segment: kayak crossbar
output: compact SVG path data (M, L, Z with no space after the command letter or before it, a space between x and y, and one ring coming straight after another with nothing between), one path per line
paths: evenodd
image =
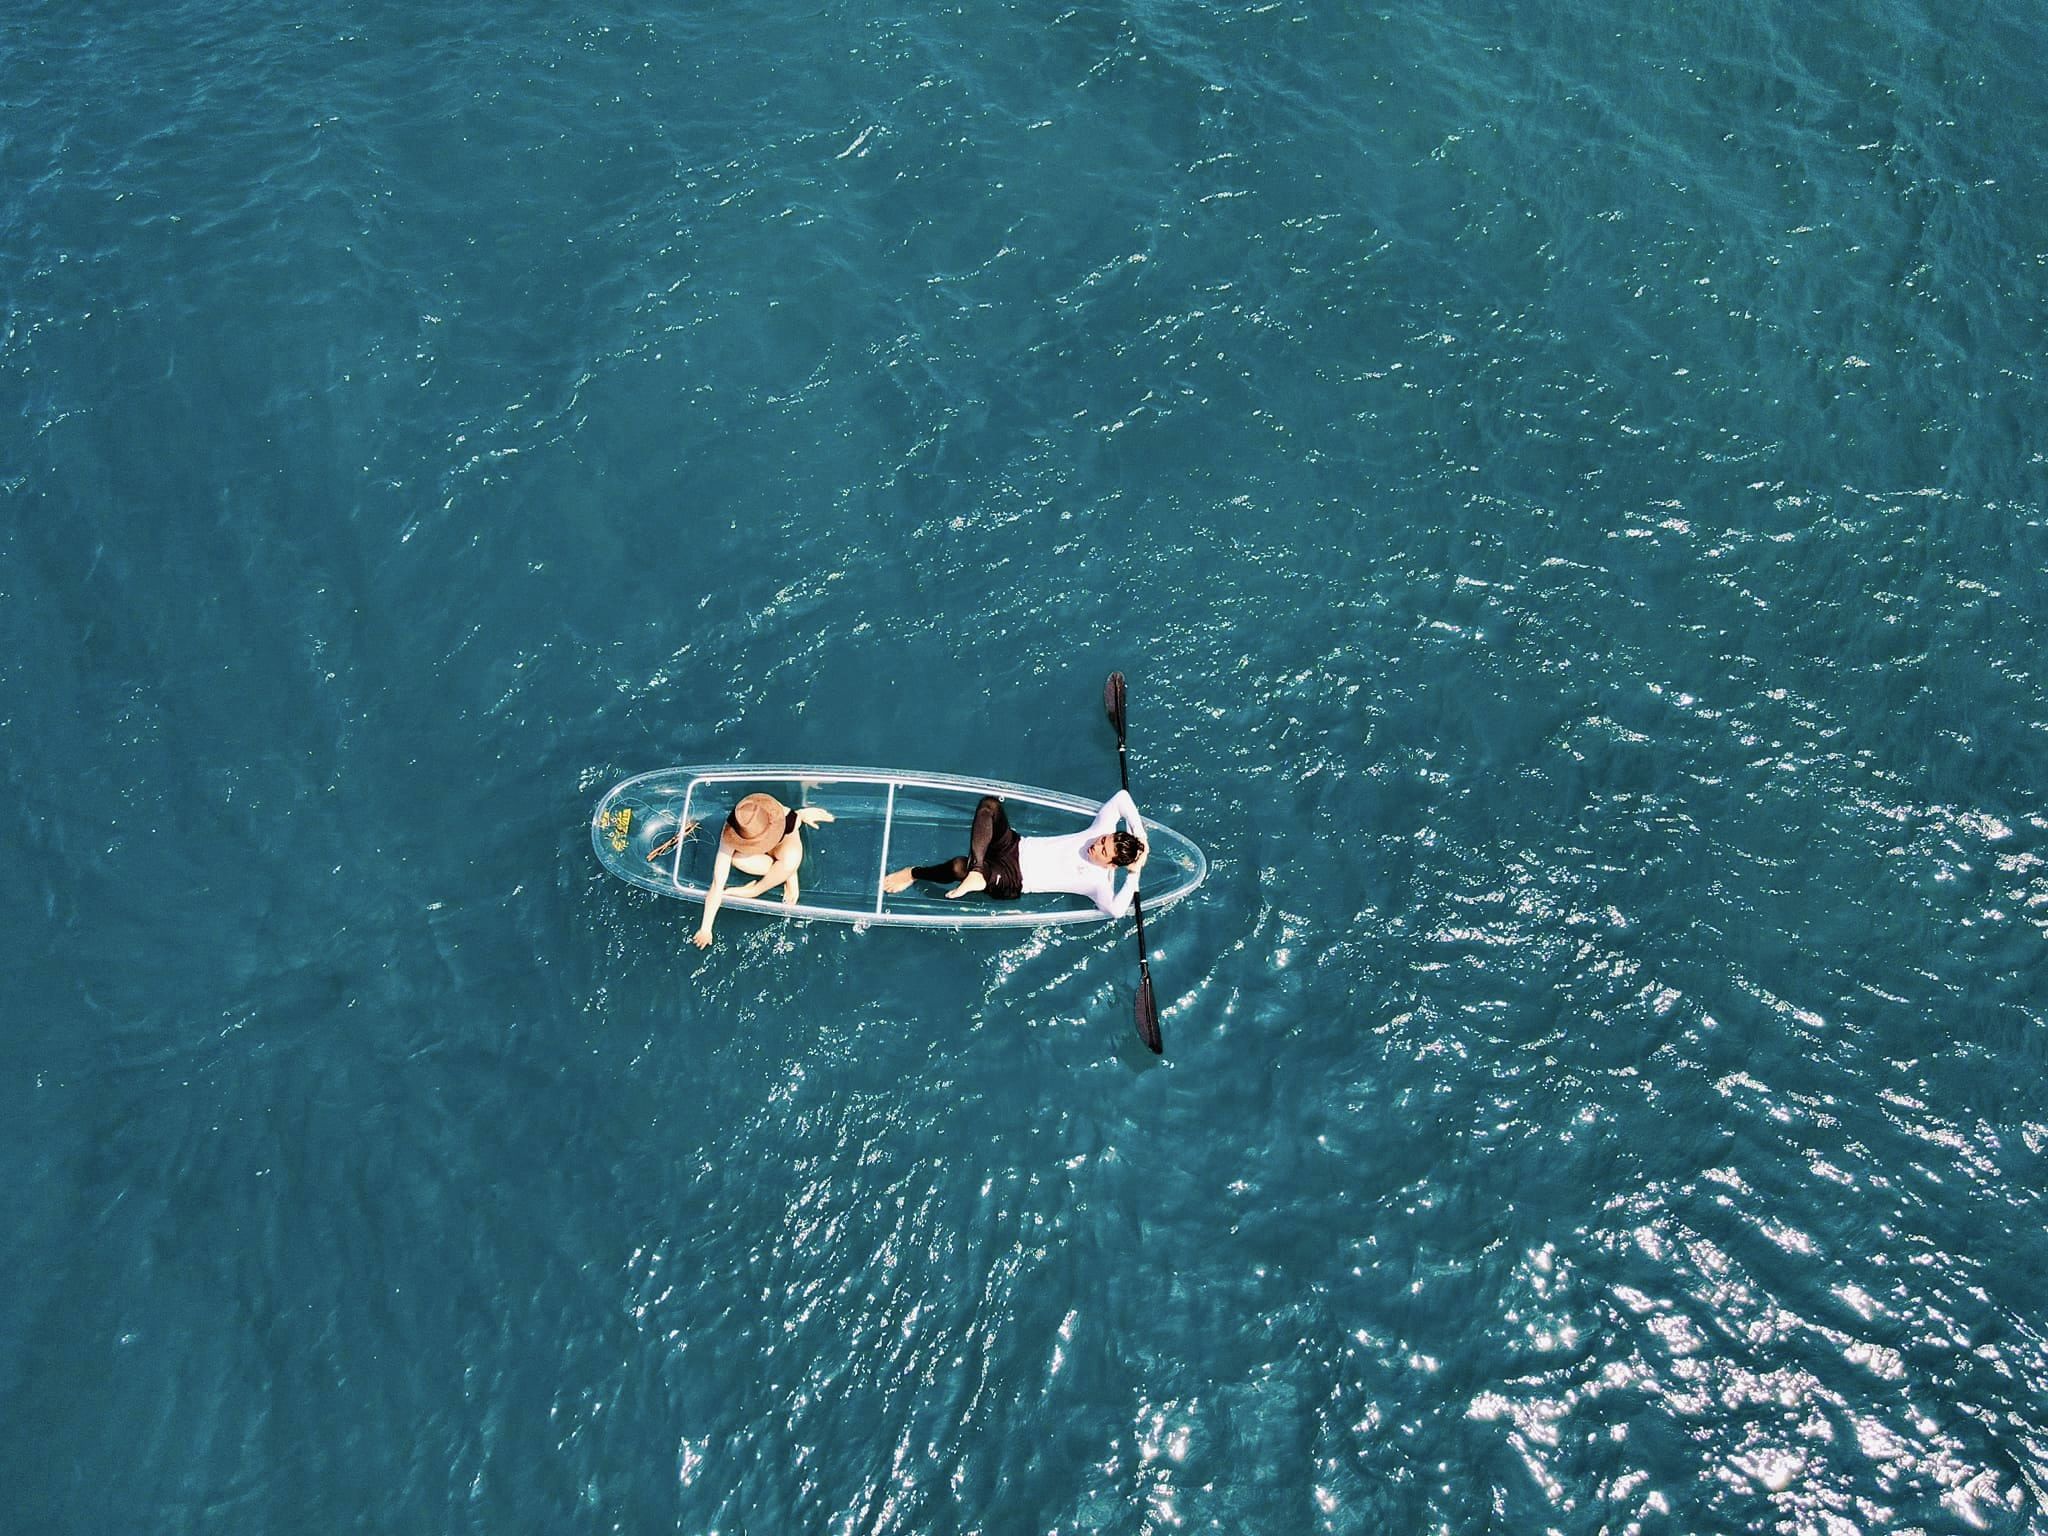
M897 784L892 779L888 786L888 794L882 831L880 864L878 869L874 912L878 915L882 914L886 893L886 881L889 870L889 857Z

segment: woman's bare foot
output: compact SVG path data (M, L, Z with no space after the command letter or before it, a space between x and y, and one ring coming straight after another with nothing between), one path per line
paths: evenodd
M883 882L883 889L886 893L893 894L901 893L913 883L913 871L911 867L905 867L887 875Z

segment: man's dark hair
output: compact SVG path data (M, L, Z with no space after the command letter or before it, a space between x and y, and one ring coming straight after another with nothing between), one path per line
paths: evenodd
M1113 844L1112 863L1117 866L1129 866L1144 852L1145 846L1135 835L1125 831L1118 831L1111 834Z

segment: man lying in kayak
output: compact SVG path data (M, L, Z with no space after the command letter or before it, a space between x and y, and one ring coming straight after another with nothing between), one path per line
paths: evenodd
M914 881L957 882L946 894L950 900L984 890L992 900L1013 900L1026 893L1063 892L1087 897L1106 915L1119 918L1127 913L1137 893L1139 874L1149 854L1141 818L1127 791L1121 791L1101 808L1090 827L1083 832L1052 837L1021 837L1010 827L1001 799L985 796L976 808L968 854L938 864L900 869L886 876L884 890L893 894L905 890ZM1112 870L1121 866L1130 872L1120 892L1115 890ZM1114 830L1120 819L1129 824L1129 831Z
M828 811L812 806L793 811L769 794L756 792L741 799L724 822L700 926L691 940L699 949L713 943L713 921L725 896L754 899L782 885L784 905L795 905L800 893L798 871L803 855L800 827L814 827L837 819ZM725 887L734 868L758 878L727 893ZM647 854L652 863L674 848L674 837ZM675 837L687 837L696 829L694 821L681 827Z

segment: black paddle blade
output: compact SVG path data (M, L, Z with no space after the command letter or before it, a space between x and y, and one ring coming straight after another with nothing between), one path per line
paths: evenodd
M1125 680L1121 672L1112 672L1107 679L1104 690L1104 706L1106 714L1121 738L1126 730L1126 689Z
M1136 1027L1141 1040L1154 1054L1163 1054L1163 1045L1150 976L1146 974L1142 977L1136 1005Z

